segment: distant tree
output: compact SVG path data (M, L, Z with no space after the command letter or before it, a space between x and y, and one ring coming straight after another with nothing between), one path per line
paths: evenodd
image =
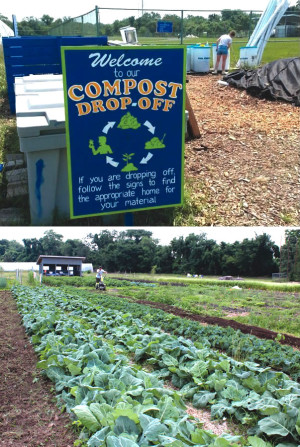
M110 24L102 24L101 22L100 27L100 29L103 35L110 36L114 35L113 34L113 26Z
M24 258L24 246L14 240L13 241L9 241L9 245L6 250L3 256L2 255L2 260L5 262L13 262L22 261Z
M53 230L47 230L49 231L45 231L44 236L40 239L41 247L42 250L44 255L58 255L56 256L62 255L62 250L63 244L62 240L63 236L54 232Z
M1 239L0 242L0 260L3 260L3 256L8 248L10 243L10 241L6 239Z
M221 266L219 274L226 275L236 275L240 272L238 272L237 261L237 249L239 245L238 241L233 244L222 242L221 242L220 246L221 262Z
M85 257L87 261L88 260L90 252L89 248L85 243L78 239L68 239L63 243L62 247L61 252L63 256L74 256Z
M136 243L140 243L141 242L143 238L151 238L152 236L152 232L147 230L141 230L137 229L139 230L127 230L125 231L120 233L119 236L122 239L130 239L136 242Z
M146 31L147 30L148 35L154 35L156 31L157 23L157 21L161 19L161 18L160 14L154 12L148 13L149 12L145 13L135 21L135 25L137 29L138 34L141 34L142 30Z
M254 252L252 268L252 272L254 276L269 276L273 273L278 272L278 268L276 260L279 254L279 250L278 246L274 244L271 240L270 236L265 233L264 234L257 236L253 242L253 250Z
M156 265L156 272L159 273L172 273L173 271L173 259L172 250L169 244L165 246L157 246L156 251L153 262L153 265Z
M104 230L100 232L102 233L92 235L91 233L88 237L91 246L103 251L107 250L108 245L112 243L116 240L118 232L114 231Z
M255 237L254 239L249 239L247 238L240 242L237 241L232 244L222 242L220 246L221 263L220 261L222 275L259 276L269 276L278 271L278 266L276 260L279 255L279 248L271 240L269 235L264 234Z
M213 14L208 15L208 21L213 22L220 22L221 20L221 16L218 14L213 13Z
M220 259L219 252L216 241L212 240L208 240L205 234L196 235L192 233L185 238L181 237L173 239L170 244L173 258L173 272L184 274L188 273L197 274L214 274L218 271Z
M54 20L54 18L49 16L50 15L44 14L41 18L40 20L48 27L49 27L53 24Z
M281 247L280 254L280 269L281 273L286 273L289 280L294 281L300 281L300 230L285 230L285 244Z
M10 27L11 28L13 28L13 25L11 20L10 20L5 16L0 13L0 20Z
M18 27L19 35L23 36L30 35L43 35L47 34L47 28L43 22L31 16L32 17L27 17L21 21L18 22Z
M25 248L25 257L24 261L32 262L37 260L39 255L42 254L42 246L41 241L35 238L29 238L27 239L23 239L23 243Z
M114 245L117 238L117 231L102 230L100 234L89 234L84 243L89 247L90 250L87 258L88 262L92 262L94 266L104 265L106 270L108 269L111 271L114 264L110 263L109 266L107 265L108 259L113 259Z
M185 35L189 35L190 34L198 36L202 35L205 30L206 33L207 29L207 19L201 16L196 16L188 15L184 20L184 31Z

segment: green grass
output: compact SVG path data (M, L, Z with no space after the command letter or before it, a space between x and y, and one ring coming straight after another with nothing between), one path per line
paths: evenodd
M266 45L262 58L261 65L282 58L299 57L300 51L300 38L271 38ZM151 45L155 44L160 45L180 45L180 40L176 38L152 38L140 37L139 42L144 45ZM231 50L231 67L235 66L239 58L240 47L246 46L248 40L234 39ZM204 44L208 41L210 45L216 42L216 39L208 38L208 39L204 38L185 38L183 42L184 45L193 45L201 43Z
M235 289L219 285L215 286L202 284L204 285L191 285L187 287L161 286L148 288L139 286L125 287L120 288L121 295L129 296L135 299L144 299L152 301L161 302L179 307L190 312L198 314L233 319L241 323L253 325L272 330L278 332L282 332L300 336L300 297L293 293L271 291L267 290Z
M38 285L39 283L38 279L33 279L33 272L31 271L23 271L22 270L21 275L17 280L16 276L16 272L14 271L8 271L10 272L4 271L0 271L0 289L1 287L1 280L3 277L6 281L6 285L5 288L9 289L14 285L20 284L27 285Z
M287 39L283 41L280 39L273 39L268 42L266 46L263 54L262 63L266 63L277 59L293 57L299 57L300 51L300 38L296 39Z

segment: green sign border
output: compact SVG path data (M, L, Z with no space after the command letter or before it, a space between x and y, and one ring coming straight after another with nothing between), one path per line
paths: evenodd
M182 205L184 200L184 160L185 138L185 117L186 95L186 47L183 45L156 46L137 47L139 46L121 46L109 47L109 50L132 49L142 51L149 49L160 49L164 50L175 49L183 49L183 90L182 119L182 125L181 176L181 199L179 203L152 207L123 210L101 213L90 214L78 216L74 216L72 175L71 164L71 154L69 129L68 108L68 98L66 80L66 72L65 51L68 50L80 51L85 50L108 50L108 46L102 46L92 45L90 46L61 46L61 52L63 83L64 94L65 114L66 139L67 151L68 175L69 194L70 204L70 219L76 219L116 214L133 213L137 211L145 211L155 209L169 208Z

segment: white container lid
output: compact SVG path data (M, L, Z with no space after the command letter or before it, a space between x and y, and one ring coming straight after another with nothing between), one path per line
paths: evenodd
M65 133L65 121L64 98L63 90L59 91L47 92L39 92L25 95L20 95L16 96L16 105L17 127L19 137L27 137L50 133L62 133L62 128ZM24 118L22 120L18 118ZM31 118L26 120L25 118Z
M58 91L63 90L63 85L62 81L54 81L44 82L41 81L37 82L30 82L15 84L14 87L15 91L15 95L40 92L47 91Z
M41 75L31 75L20 77L15 77L15 81L14 79L15 84L23 84L28 82L30 83L35 82L39 82L62 81L62 74L45 74Z

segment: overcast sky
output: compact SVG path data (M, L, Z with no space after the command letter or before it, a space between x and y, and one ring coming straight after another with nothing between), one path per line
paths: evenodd
M195 0L160 0L111 0L98 2L98 6L102 8L128 8L141 9L143 3L143 8L155 10L162 9L206 10L239 9L246 10L253 10L264 11L270 0L229 0L225 2L222 0L213 0L209 2L202 2ZM96 4L95 0L85 0L85 2L77 2L73 0L53 0L49 1L25 0L12 0L6 1L2 0L0 6L0 13L11 20L12 14L16 15L18 22L24 18L32 16L36 18L41 18L45 13L55 19L65 17L69 17L73 18L86 13L94 9ZM105 13L100 20L104 23L109 23L116 18L120 19L135 14L127 10L122 17L115 12L109 16ZM291 5L295 4L297 0L290 0Z
M83 240L89 233L96 234L106 229L110 231L115 230L119 232L129 229L143 229L152 232L154 238L158 238L162 245L167 245L172 239L182 236L187 237L190 233L199 234L205 233L208 239L212 239L219 243L223 241L229 243L233 243L236 241L241 241L246 238L251 239L264 233L269 234L271 238L279 247L284 244L284 239L285 231L289 228L279 227L105 227L79 227L76 226L72 227L0 227L0 239L15 240L21 243L23 238L40 238L44 236L45 231L52 229L55 233L63 235L63 240L72 239L78 239Z

